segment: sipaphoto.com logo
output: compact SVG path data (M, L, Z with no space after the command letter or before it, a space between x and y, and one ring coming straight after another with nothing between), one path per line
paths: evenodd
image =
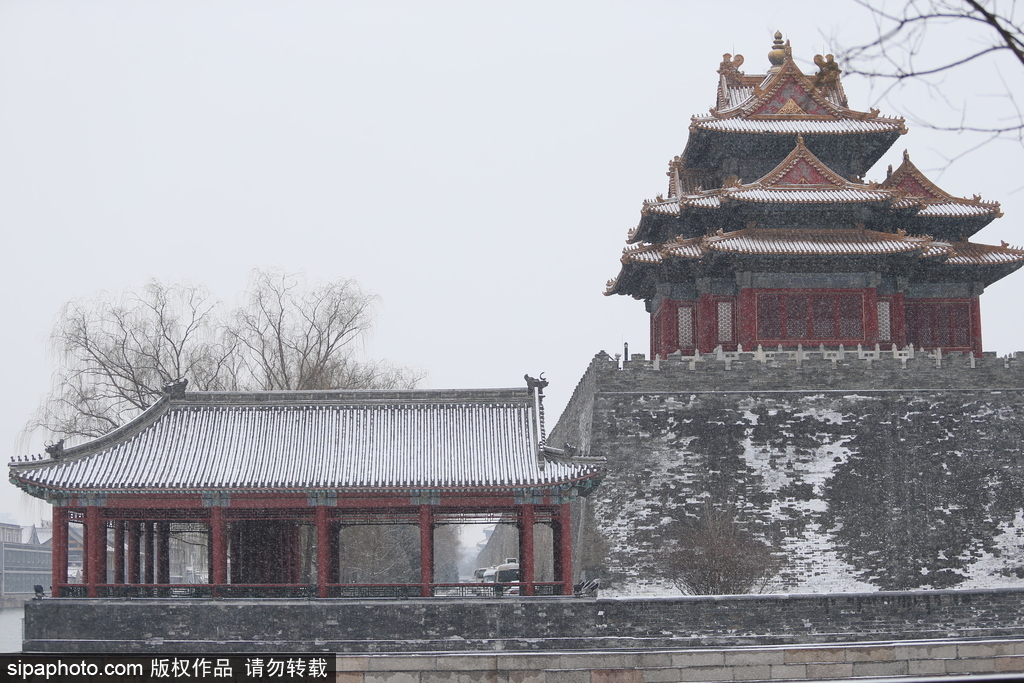
M75 655L55 654L0 654L0 680L57 683L65 682L104 681L108 683L147 683L152 681L207 680L225 683L233 681L259 681L266 680L297 683L303 681L327 682L334 679L336 661L333 654L257 653L243 655L233 654L197 654L157 653L150 655Z
M94 678L105 677L135 677L142 679L145 673L145 665L140 662L98 662L85 659L68 661L59 658L51 661L25 661L21 659L6 664L6 674L12 678L23 680L49 680Z

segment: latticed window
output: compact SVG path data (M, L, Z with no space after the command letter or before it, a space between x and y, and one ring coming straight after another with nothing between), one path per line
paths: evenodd
M694 309L690 306L680 306L678 309L678 345L680 349L691 349L695 347Z
M838 319L838 339L858 339L863 337L863 304L862 297L858 295L840 295L835 297Z
M782 322L784 318L782 314L782 308L785 302L783 296L762 294L757 296L757 313L758 335L760 339L783 339L782 328Z
M717 341L721 343L728 343L732 342L734 338L733 323L733 303L730 301L721 301L717 303Z
M862 339L864 327L863 314L863 295L859 293L776 293L764 292L757 295L757 317L758 339L799 342L853 341Z
M907 302L905 309L907 333L907 341L920 348L966 349L970 347L971 327L970 303L966 301L958 302Z
M893 342L891 300L877 300L878 339L882 342Z

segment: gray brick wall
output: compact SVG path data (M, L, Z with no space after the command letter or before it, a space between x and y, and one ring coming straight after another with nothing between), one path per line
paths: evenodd
M587 563L612 591L622 595L675 592L663 578L666 529L678 519L697 517L705 499L735 505L741 524L774 547L783 567L768 590L819 592L1024 585L1024 353L1001 359L989 353L976 359L964 354L822 352L818 349L803 352L711 354L695 359L677 357L653 362L637 357L621 365L604 354L596 356L549 440L587 443L587 454L607 457L608 477L589 499L577 506L579 525L596 530L604 544L602 560Z
M815 595L784 595L634 599L595 599L549 598L270 601L164 599L128 600L50 599L30 602L25 609L25 652L415 652L605 650L640 648L685 648L958 638L1024 638L1024 588L981 591L941 591ZM730 656L729 665L745 664L736 656ZM807 662L787 658L782 664ZM716 664L727 663L718 654Z

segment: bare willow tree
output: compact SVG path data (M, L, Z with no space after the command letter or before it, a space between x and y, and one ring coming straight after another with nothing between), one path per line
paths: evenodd
M201 284L149 282L143 289L70 301L61 309L49 342L59 362L52 388L30 426L60 437L91 438L104 434L155 403L165 384L185 377L198 390L369 388L411 388L421 380L422 374L384 362L361 360L359 344L372 326L375 298L349 280L308 285L302 276L256 270L240 307L230 311Z
M192 284L167 284L151 280L142 290L113 294L104 292L91 299L74 299L63 306L49 340L59 362L52 391L45 399L32 425L64 437L95 437L127 421L156 401L165 382L186 376L200 389L234 388L234 354L230 343L224 344L218 309L220 305L204 286Z
M665 537L667 550L662 556L661 567L663 575L685 594L702 595L728 595L761 592L778 570L779 564L769 545L754 537L737 519L733 506L716 507L707 502L700 517L678 520L669 526Z
M372 328L375 296L363 292L354 280L340 280L308 286L303 276L277 271L255 271L242 306L237 309L228 328L228 338L233 341L243 360L255 385L265 390L409 388L421 378L407 369L393 366L383 361L369 362L358 359L352 351Z
M869 11L875 22L876 36L873 40L840 50L840 56L848 73L864 75L883 86L882 99L909 85L923 86L928 94L927 114L911 116L917 124L935 129L984 134L981 144L997 139L1009 138L1024 144L1024 113L1018 99L1024 79L1024 28L1014 0L908 0L887 3L883 0L855 0ZM947 84L948 79L961 72L969 73L973 82L991 83L996 89L957 103ZM954 117L940 122L936 102L949 109Z

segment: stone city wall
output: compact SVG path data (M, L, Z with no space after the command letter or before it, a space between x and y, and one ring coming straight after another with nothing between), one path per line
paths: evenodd
M934 639L1024 638L1024 588L981 591L938 591L858 594L596 599L552 598L431 598L400 600L259 600L165 599L108 600L63 598L34 601L25 606L25 652L326 652L345 653L596 650L688 648Z
M737 523L772 546L782 566L767 590L817 592L998 587L1024 584L1024 353L1005 358L954 354L822 350L724 353L649 361L638 355L621 364L604 354L597 355L547 442L553 446L582 444L581 454L605 456L608 473L600 487L576 505L577 527L593 534L589 542L577 537L576 568L604 580L605 588L618 595L676 594L662 560L671 545L671 526L698 519L707 501L734 509Z
M866 645L850 645L787 647L783 646L630 652L468 654L372 655L342 655L337 657L338 683L654 683L676 681L820 680L909 676L1003 674L1024 671L1024 640L968 641L949 640L924 643L874 643Z

